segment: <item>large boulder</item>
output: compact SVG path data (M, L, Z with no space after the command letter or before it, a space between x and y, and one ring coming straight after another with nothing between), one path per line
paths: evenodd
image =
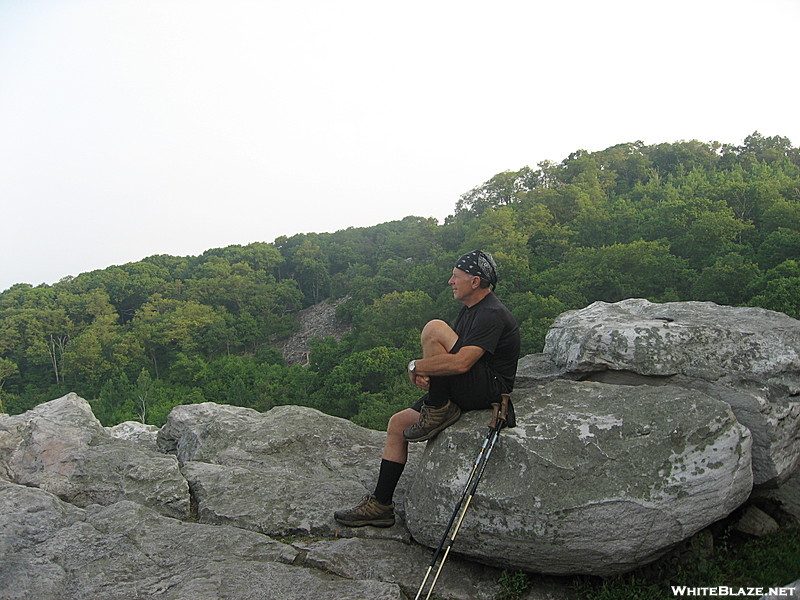
M661 385L668 383L698 390L729 403L739 421L750 429L753 435L753 467L756 486L770 486L783 483L800 465L800 322L781 313L758 308L737 308L706 302L688 302L656 304L640 298L613 303L597 302L583 309L565 313L556 320L547 335L543 355L547 368L537 364L528 366L528 371L540 374L550 369L564 377L588 379L612 383Z
M407 534L400 524L387 530L376 530L372 528L342 529L331 517L336 509L353 505L374 488L384 441L384 433L362 428L346 420L330 416L310 408L295 406L278 406L263 414L246 408L207 403L175 407L158 436L160 448L176 454L193 493L199 518L204 522L230 524L274 535L306 534L319 535L350 535L404 538ZM413 448L406 474L412 474L421 448ZM401 504L408 476L403 479L397 493L397 501Z
M201 599L282 600L332 600L373 598L381 600L404 600L398 585L374 580L353 581L318 570L290 565L298 556L298 550L260 534L236 528L187 522L165 517L139 504L123 501L104 507L95 505L84 509L65 503L49 493L0 480L0 546L3 550L3 559L0 563L0 599L5 600L82 600L86 598L101 598L105 600L129 600L133 598L161 598L165 600Z
M482 562L550 574L588 574L606 576L621 573L655 560L671 547L732 512L748 498L752 487L750 432L737 422L728 405L697 391L673 386L637 387L559 380L520 391L514 398L519 426L503 431L456 542L457 551ZM482 440L486 413L468 413L428 444L407 499L407 524L415 540L435 548L462 491Z
M144 448L133 442L113 437L95 417L88 402L71 392L64 397L42 404L23 414L14 416L0 415L0 477L19 484L41 488L77 506L95 504L108 505L126 499L152 507L169 516L187 517L190 510L189 488L175 457Z

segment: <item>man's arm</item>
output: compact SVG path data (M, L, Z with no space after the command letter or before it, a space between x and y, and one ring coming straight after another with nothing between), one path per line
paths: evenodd
M421 359L415 360L415 374L422 377L439 376L446 376L462 374L470 370L474 365L483 355L485 350L477 346L465 346L458 350L456 354L444 353Z

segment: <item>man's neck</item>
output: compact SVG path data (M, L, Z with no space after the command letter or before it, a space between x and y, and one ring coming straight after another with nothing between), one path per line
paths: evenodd
M467 298L465 298L462 302L469 308L473 307L481 301L492 292L489 288L479 288L472 294Z

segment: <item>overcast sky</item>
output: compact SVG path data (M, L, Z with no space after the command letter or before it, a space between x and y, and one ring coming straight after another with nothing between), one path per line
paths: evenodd
M753 131L786 137L800 145L798 58L799 0L490 0L380 2L376 0L0 0L0 291L18 282L52 284L65 276L142 259L153 254L196 255L210 248L272 240L281 235L368 226L412 215L442 219L452 213L459 196L499 172L551 160L558 162L577 149L598 150L639 139L649 144L692 139L740 144Z

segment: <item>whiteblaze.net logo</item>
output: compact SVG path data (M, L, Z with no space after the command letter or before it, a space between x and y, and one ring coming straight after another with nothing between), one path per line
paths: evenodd
M673 585L671 588L673 596L680 597L761 597L767 595L770 597L796 597L794 587L778 587L774 588L752 587L731 587L727 586L701 587L677 586Z

